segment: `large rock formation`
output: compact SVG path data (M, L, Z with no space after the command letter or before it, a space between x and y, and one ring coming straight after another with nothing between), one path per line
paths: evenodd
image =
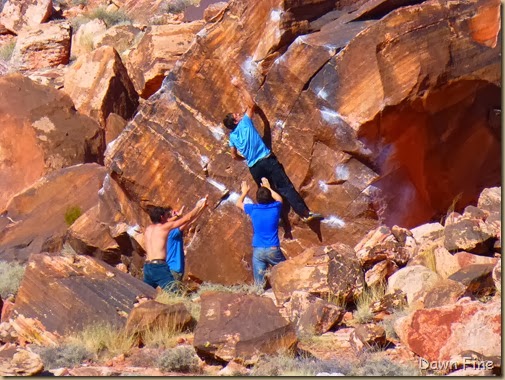
M10 31L17 33L25 27L34 27L48 20L52 14L53 8L53 2L50 0L30 0L26 1L22 0L8 0L2 3L4 8L0 14L0 23L4 25Z
M117 51L112 47L104 46L78 58L65 75L64 90L72 99L80 112L89 116L104 126L109 113L115 113L126 119L130 119L136 111L138 104L138 96Z
M104 148L103 133L98 124L89 118L76 112L72 102L68 96L50 87L39 85L29 79L18 74L12 74L0 78L0 96L3 100L0 104L0 121L2 126L0 134L0 171L2 178L0 182L0 210L4 210L7 203L13 195L29 186L49 172L73 165L89 162L102 162Z
M36 318L51 332L56 332L62 335L72 331L77 331L92 324L111 324L124 327L129 312L133 309L134 304L138 298L147 296L153 298L156 290L146 284L96 259L86 256L51 256L47 254L34 254L30 258L25 274L16 298L15 313L27 317Z
M388 225L414 226L445 213L460 191L456 208L475 199L483 187L497 185L500 180L500 130L496 115L500 102L500 84L499 2L495 0L454 1L402 2L372 1L338 5L334 13L335 2L315 0L302 3L289 1L251 2L235 0L226 7L219 21L208 25L198 33L196 40L177 68L167 77L161 89L148 100L125 130L107 150L106 164L129 201L144 207L153 204L189 205L208 192L212 206L202 217L199 230L188 249L188 272L202 280L235 283L250 279L248 220L228 202L218 202L227 189L230 193L227 201L235 200L241 179L252 180L244 164L231 161L221 120L228 111L240 110L239 98L230 81L233 76L241 78L255 97L264 117L254 118L258 129L269 138L280 161L311 209L322 211L327 218L318 226L305 226L293 217L282 244L289 258L295 256L307 247L340 241L352 246L381 219ZM468 151L485 151L476 160ZM101 220L116 225L117 220Z
M7 219L9 223L0 231L0 251L2 259L15 259L24 262L31 253L38 253L42 251L57 252L62 248L64 240L68 227L80 214L97 205L98 201L98 192L105 176L105 168L97 164L85 164L66 168L52 173L38 181L32 186L14 196L6 206L6 211L1 219Z

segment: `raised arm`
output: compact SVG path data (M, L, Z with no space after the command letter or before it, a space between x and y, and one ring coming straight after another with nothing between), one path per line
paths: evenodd
M250 188L246 181L243 181L241 185L241 192L242 192L239 198L236 203L236 206L243 210L244 210L244 201Z
M269 189L274 200L282 203L283 201L282 196L276 192L272 189L271 190L271 186L267 178L263 177L262 177L261 181L261 185L264 187Z
M241 161L245 160L245 158L239 154L236 147L231 147L231 155L234 160Z
M205 208L201 208L197 213L197 214L190 218L190 220L184 224L179 227L180 230L183 231L193 224L200 216L203 212Z
M198 201L193 209L182 217L178 219L175 218L179 217L177 215L171 218L161 226L166 232L184 225L188 223L199 215L207 205L207 201L208 195Z
M251 118L255 110L256 104L254 100L251 95L245 87L238 79L239 78L234 77L231 82L242 94L244 100L246 104L247 109L246 110L246 114Z

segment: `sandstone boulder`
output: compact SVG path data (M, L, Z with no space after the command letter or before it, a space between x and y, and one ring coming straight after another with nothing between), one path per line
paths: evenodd
M460 282L448 279L442 279L434 285L432 289L428 290L424 298L424 307L428 309L438 307L454 304L465 294L467 287Z
M472 264L461 269L449 276L448 279L459 282L465 286L467 294L468 295L472 294L477 296L492 295L495 291L495 285L492 276L492 274L495 264Z
M0 105L0 117L2 128L0 139L0 167L3 179L0 183L0 210L4 210L7 203L12 196L32 184L47 173L69 166L87 162L101 162L104 148L101 131L98 124L89 118L75 112L72 102L68 96L52 88L40 85L18 74L0 77L0 96L3 100Z
M423 300L426 294L440 278L438 274L423 266L419 265L413 265L415 266L410 266L400 269L389 278L387 288L387 293L393 293L397 288L407 295L408 305L416 305Z
M28 343L32 343L41 346L49 346L56 347L61 341L61 335L47 331L45 327L38 319L28 318L22 315L19 315L9 320L9 322L16 334L17 340L20 345L24 346Z
M225 361L230 361L235 358L241 358L245 364L254 362L260 354L273 354L280 350L287 350L293 348L297 340L294 327L290 322L281 317L271 299L254 295L209 292L201 295L201 311L200 318L194 333L194 345L198 353L203 356L212 357Z
M281 304L290 298L292 293L296 290L305 291L318 294L330 294L338 298L349 300L361 294L364 284L363 273L358 261L354 256L354 252L351 247L339 244L327 247L320 247L308 249L303 253L289 260L283 262L273 267L270 279L271 285L277 300Z
M478 200L477 207L482 210L488 211L490 214L496 212L501 213L501 187L495 187L491 188L487 188L482 191L480 195Z
M132 309L126 322L125 329L126 334L136 336L142 342L143 335L147 332L163 331L168 334L171 332L175 333L179 331L184 331L193 319L191 315L183 303L168 305L162 304L153 300L142 303Z
M135 88L139 95L143 98L148 98L161 87L162 82L164 78L174 67L177 62L189 48L196 35L204 26L204 22L200 21L190 23L163 25L154 25L147 29L137 46L130 51L126 60L126 66Z
M84 54L90 53L95 47L95 40L99 39L106 31L107 27L104 21L99 19L94 19L80 26L72 35L71 54L72 58L77 58Z
M146 284L96 259L86 256L50 256L46 254L34 254L30 257L25 274L16 298L15 313L31 318L37 318L45 327L47 331L62 334L67 334L71 331L77 331L93 323L115 325L121 327L125 325L127 317L138 297L146 296L151 298L155 297L155 290Z
M94 37L94 47L97 48L104 46L112 46L122 56L128 54L128 51L137 44L143 30L133 25L125 24L127 25L115 25L111 27L104 32Z
M19 32L15 47L11 59L12 64L16 67L18 71L30 71L68 64L70 55L70 43L71 27L69 23L65 22L52 22L50 23L42 24L35 27L23 30Z
M10 200L6 207L6 217L10 218L10 222L0 233L0 250L4 259L17 259L23 263L31 253L38 253L42 251L57 252L62 248L68 226L82 213L94 206L98 203L98 192L105 175L105 169L97 164L84 164L65 168L50 174L37 181L34 185L19 193Z
M394 328L402 343L415 353L429 361L449 361L452 355L456 355L465 350L472 350L487 356L501 356L501 307L499 301L483 303L462 298L458 303L431 309L418 310L410 315L400 319L396 322Z
M211 187L210 178L236 198L240 180L251 178L244 164L230 160L222 120L226 113L241 109L240 98L229 82L234 75L242 79L255 98L265 117L255 116L255 122L260 132L270 138L274 151L311 209L324 211L326 220L312 230L292 217L291 240L286 237L282 243L288 257L292 257L315 245L343 242L352 246L382 218L385 224L410 228L446 212L458 192L464 193L456 209L476 198L482 188L499 184L501 141L498 129L489 121L490 109L500 108L500 89L499 2L495 0L463 1L437 3L425 2L409 6L402 2L382 8L383 2L337 3L333 1L286 2L275 0L250 6L248 1L232 1L217 22L207 26L198 36L180 64L166 77L161 88L142 105L141 110L107 154L107 166L132 202L159 205L192 202L209 192L211 203L218 203L223 191ZM222 202L212 218L204 217L199 235L188 250L188 271L196 272L200 279L224 281L215 272L226 270L238 283L249 280L249 246L235 242L242 238L248 221L238 213L221 215L227 205ZM310 34L310 23L331 11L361 8L359 12L345 12ZM207 273L200 265L210 256L223 265L219 269L215 263ZM470 159L465 152L477 150L487 153L479 161ZM446 182L438 179L446 177L448 164L452 169ZM207 163L209 178L202 170Z
M350 335L350 344L357 353L362 352L367 349L380 349L386 345L386 333L384 329L380 326L372 323L366 324L361 324L357 326Z
M398 266L394 261L390 260L385 260L380 262L375 265L365 273L365 282L368 287L373 287L378 285L382 283L387 283L387 279L398 270Z
M286 306L291 321L296 324L297 333L302 335L307 334L311 335L313 334L320 335L328 331L336 324L340 322L343 316L344 312L343 308L315 296L307 292L295 291Z
M43 363L39 355L23 348L17 348L14 346L4 345L0 350L0 376L34 376L39 374L43 371L44 367Z
M501 257L498 262L496 264L493 270L492 275L493 280L496 288L499 293L501 294L501 282L502 278L501 273Z
M472 220L462 220L449 226L444 229L444 246L450 251L457 251L462 250L473 253L480 254L486 254L491 251L495 240L495 238L483 222Z
M203 19L208 23L217 21L217 18L223 14L226 7L227 7L228 3L225 1L218 1L220 2L215 2L207 6L204 11L203 15Z
M107 145L116 139L126 126L127 123L125 119L118 115L114 113L110 113L106 120L105 131L105 142Z
M31 27L35 27L49 19L52 13L53 5L51 0L30 0L26 1L22 0L9 0L4 3L2 11L0 14L0 23L2 24L11 31L17 33L26 26Z
M65 75L64 90L73 100L77 109L82 113L89 116L104 126L106 119L111 112L115 113L126 119L130 119L138 107L138 97L120 57L113 47L104 46L78 58Z

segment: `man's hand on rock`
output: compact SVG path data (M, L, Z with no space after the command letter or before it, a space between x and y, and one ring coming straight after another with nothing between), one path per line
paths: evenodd
M250 188L250 187L247 183L246 181L242 181L241 188L242 194L247 194L249 192Z
M271 186L267 178L263 177L261 179L261 186L265 187L266 188L271 189Z

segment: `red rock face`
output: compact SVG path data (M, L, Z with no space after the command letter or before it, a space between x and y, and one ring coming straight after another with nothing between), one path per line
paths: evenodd
M491 302L484 304L476 301L472 302L462 300L457 304L431 309L419 310L399 321L395 326L395 330L404 344L418 355L430 361L448 361L451 357L459 354L464 351L469 350L475 351L486 356L499 356L501 352L501 313L500 302Z
M222 121L224 114L242 109L238 94L230 83L232 77L241 77L262 111L253 119L259 131L269 137L273 149L292 181L311 209L323 212L326 218L319 226L304 226L292 215L292 239L284 238L282 244L288 257L294 257L308 247L341 242L352 246L381 219L386 223L412 227L445 212L453 200L461 191L461 203L474 199L483 187L496 184L500 179L500 135L491 116L499 103L500 45L491 43L496 27L484 30L480 17L496 23L497 0L481 0L477 2L429 2L393 9L387 1L353 3L353 12L329 13L335 2L314 0L305 3L279 1L261 2L235 1L230 3L217 22L208 25L198 33L192 46L158 91L144 104L134 120L109 148L106 161L114 179L132 201L144 206L148 204L190 205L208 192L211 204L217 204L225 189L230 191L230 200L236 199L241 180L252 182L245 164L231 160ZM233 281L245 281L250 244L249 221L226 202L204 213L198 235L188 248L188 270L206 281L233 277ZM203 269L205 263L212 266L211 275ZM467 152L481 151L477 158Z
M0 210L4 209L9 199L15 194L33 183L44 175L67 166L88 162L101 162L104 149L101 130L97 124L87 117L77 114L69 97L50 87L39 85L21 75L16 74L0 77L0 96L3 100L0 105L0 120L2 127L0 131L0 170L2 177L0 184Z

